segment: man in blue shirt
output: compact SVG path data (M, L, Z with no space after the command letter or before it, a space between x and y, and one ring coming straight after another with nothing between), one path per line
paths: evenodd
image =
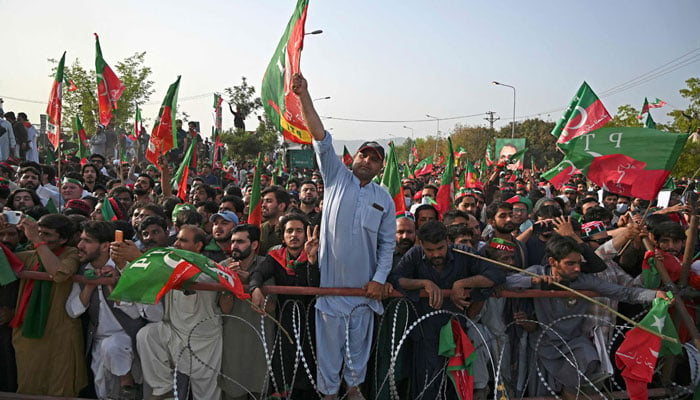
M372 339L374 312L382 314L383 310L381 300L392 287L384 284L391 270L393 252L395 247L395 206L387 190L372 181L382 167L384 149L377 142L367 142L361 145L353 160L352 171L348 170L335 153L330 134L324 130L321 120L314 108L306 81L299 73L293 77L292 88L300 100L304 119L311 134L325 188L320 238L319 261L322 287L365 288L367 297L325 296L317 300L316 327L318 366L318 389L328 399L336 399L341 385L340 376L341 369L347 385L348 399L364 399L358 388L365 378Z

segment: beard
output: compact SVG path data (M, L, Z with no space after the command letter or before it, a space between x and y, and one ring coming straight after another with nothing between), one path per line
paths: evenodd
M316 204L316 198L302 198L301 201L303 204L312 206Z
M396 246L400 251L405 252L409 249L414 245L414 242L409 239L401 239L397 242Z
M146 190L139 187L134 187L133 191L135 195L139 196L143 196L148 194L150 190Z
M252 249L249 245L247 248L243 249L235 250L237 249L232 249L232 253L231 255L233 259L237 261L239 260L243 260L249 257L252 253Z
M509 222L501 226L498 225L494 226L495 230L500 233L505 234L513 232L516 228L516 224L512 222Z
M100 255L99 251L97 251L90 253L84 253L81 251L79 251L79 257L80 261L82 264L89 263L97 259Z
M437 267L445 265L446 259L446 257L433 257L429 259L430 264L435 267Z

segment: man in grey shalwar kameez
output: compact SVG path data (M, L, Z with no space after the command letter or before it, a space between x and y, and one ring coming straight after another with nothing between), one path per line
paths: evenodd
M550 379L547 383L565 399L575 398L578 388L582 387L598 373L600 364L594 344L585 332L584 326L585 318L574 316L587 313L589 303L579 298L543 298L534 298L535 311L538 321L543 324L540 328L540 342L537 348L538 363L543 366ZM546 289L552 281L557 281L577 290L589 290L596 291L602 296L633 303L649 303L656 297L666 298L665 292L636 288L627 288L606 282L589 274L580 274L581 256L580 246L573 238L556 235L547 243L546 252L549 266L532 266L526 270L543 276L539 278L524 274L515 274L507 277L507 287L512 288L534 288L543 283ZM543 328L551 325L551 329ZM560 319L567 316L572 318Z

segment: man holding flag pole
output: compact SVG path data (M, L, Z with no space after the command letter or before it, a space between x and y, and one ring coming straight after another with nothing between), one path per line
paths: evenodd
M349 170L335 154L330 134L325 131L320 118L316 112L305 80L299 72L292 79L292 88L300 101L305 123L311 134L325 185L324 210L322 216L319 255L321 278L321 287L363 287L366 291L366 298L358 297L326 296L318 298L316 306L316 330L318 365L318 387L325 399L336 399L341 385L340 376L341 371L348 387L346 396L350 399L365 399L357 387L364 381L371 348L370 343L373 330L374 312L383 313L381 299L394 289L385 283L391 269L396 227L394 201L385 189L372 181L381 169L385 151L377 142L367 142L361 145Z

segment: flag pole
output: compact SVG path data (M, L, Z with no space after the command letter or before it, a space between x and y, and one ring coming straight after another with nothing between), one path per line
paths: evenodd
M654 331L640 324L628 317L620 313L616 310L598 301L593 298L567 286L552 280L552 284L609 311L618 317L635 327L653 334L664 340L674 343L679 343L678 339L670 337ZM453 251L484 261L489 262L502 267L538 278L542 279L544 276L532 272L525 269L520 268L494 260L479 255L455 248L452 248Z
M56 150L57 152L57 163L58 161L57 170L57 178L58 198L58 202L57 207L60 214L62 210L62 198L61 189L62 185L61 178L61 171L62 157L61 146L60 131L60 127L58 131L59 138L58 145Z

